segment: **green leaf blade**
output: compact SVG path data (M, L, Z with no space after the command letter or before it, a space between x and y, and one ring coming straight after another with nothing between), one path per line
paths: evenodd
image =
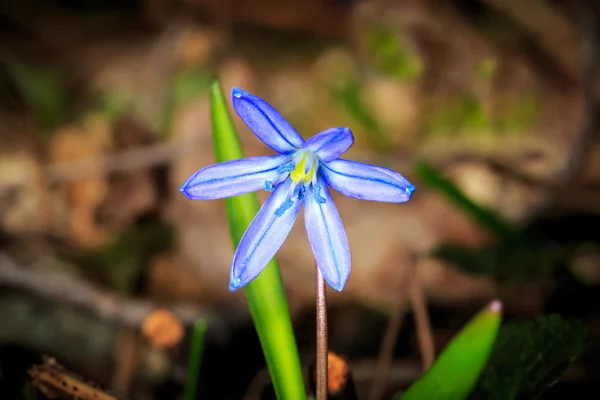
M286 297L280 272L276 260L272 259L261 274L244 288L250 309L278 399L302 400L306 399L301 367ZM226 100L218 82L214 81L210 89L211 117L213 128L213 138L216 158L219 163L244 157L234 124L228 111ZM258 211L260 206L257 196L252 193L226 199L226 210L233 243L237 247L244 233Z
M204 350L204 343L205 335L208 325L205 319L201 318L194 322L191 348L189 356L188 367L188 372L185 390L184 400L195 400L197 391L201 364Z
M422 377L411 386L401 398L403 400L459 400L467 398L476 384L479 377L486 365L494 345L501 321L501 305L500 301L494 301L474 318L466 327L462 329L441 354L436 361Z
M415 171L421 180L425 183L432 189L444 196L448 201L464 212L481 226L501 239L513 242L520 238L518 230L513 225L490 210L488 210L470 200L450 179L445 176L437 169L425 162L421 161L415 165Z
M13 57L3 54L0 58L0 63L4 64L9 75L15 83L25 100L27 104L33 111L38 129L46 133L55 129L65 120L67 113L67 92L65 83L59 73L53 69L37 67L24 63Z

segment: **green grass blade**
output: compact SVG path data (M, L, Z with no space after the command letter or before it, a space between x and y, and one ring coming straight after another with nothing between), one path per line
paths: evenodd
M422 377L411 386L401 398L403 400L461 400L467 398L473 389L478 379L486 365L494 345L501 321L501 302L495 301L482 311L464 328L457 334L431 367Z
M67 111L67 96L65 84L58 72L52 69L32 66L22 62L12 56L2 55L0 58L0 63L4 64L9 75L16 85L27 104L33 111L38 129L42 130L46 133L56 128L63 122L66 117Z
M278 399L306 399L301 368L286 297L279 269L274 258L266 267L261 274L244 288L250 309ZM234 125L227 108L227 103L219 84L216 80L210 87L211 116L213 127L213 136L216 158L218 162L242 158L244 155ZM259 209L259 202L256 194L252 193L226 199L226 209L233 242L236 247Z
M418 162L415 166L415 171L418 175L421 181L425 183L432 189L443 195L446 199L457 207L461 209L479 224L501 239L510 240L518 239L519 234L516 228L493 212L471 201L453 182L434 167L424 162Z
M393 150L393 144L388 136L361 98L361 88L359 83L352 81L340 88L333 89L332 94L334 98L343 108L349 116L368 130L369 134L368 140L371 146L376 150L382 152L388 152Z
M200 369L204 347L204 339L207 328L207 323L205 319L199 319L194 323L191 347L189 355L188 368L184 400L195 400L198 384Z

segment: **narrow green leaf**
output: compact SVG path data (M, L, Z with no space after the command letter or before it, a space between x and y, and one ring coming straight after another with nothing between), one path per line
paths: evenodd
M266 267L261 274L244 288L249 306L278 399L306 399L301 368L290 315L280 272L274 258ZM216 80L210 87L211 116L213 127L213 137L217 162L243 158L243 152L232 120L227 108L227 103L219 84ZM226 207L229 224L234 246L238 245L244 233L259 209L259 202L256 194L247 194L226 199Z
M461 400L466 398L473 389L481 373L485 367L495 342L501 321L501 310L502 306L499 301L494 301L484 310L477 315L450 343L426 373L417 381L413 384L401 398L403 400Z
M176 108L193 100L206 92L211 84L210 73L201 69L193 68L195 69L186 69L178 72L174 75L172 92L173 101Z
M374 116L362 99L362 89L359 83L355 81L350 81L341 87L332 89L333 98L342 106L346 113L367 130L369 135L368 140L375 150L382 152L387 152L393 150L393 146L389 138Z
M37 400L38 396L37 391L33 386L34 385L30 382L26 382L23 387L21 391L23 399L28 400Z
M411 82L417 79L423 73L423 61L409 41L404 35L398 35L392 27L382 26L374 26L367 35L367 61L370 61L375 70L389 77L395 78L400 81Z
M94 93L98 100L98 110L101 114L105 115L110 122L113 123L117 120L131 111L133 107L132 105L133 101L128 95L117 91L106 90Z
M6 67L7 72L18 87L27 104L34 113L36 122L39 129L46 132L56 128L66 118L67 108L67 95L65 85L58 72L52 69L46 68L36 67L26 64L11 56L3 55L0 60Z
M201 96L209 89L211 82L210 72L200 69L195 68L193 69L186 69L176 72L172 78L169 97L166 102L164 113L162 119L160 131L161 137L165 138L169 136L172 128L173 119L176 112L179 108Z
M198 384L200 369L204 347L204 339L207 328L207 323L205 319L201 318L194 323L190 353L189 352L188 370L184 400L195 400Z
M532 240L519 242L500 241L475 248L462 245L446 244L440 245L431 252L431 256L444 261L470 274L481 274L490 275L501 282L521 282L534 277L549 276L556 267L567 262L568 253L558 247L550 248Z
M518 230L509 223L493 212L475 203L468 198L452 181L431 165L421 161L415 165L415 171L421 180L427 184L431 189L435 190L441 194L449 201L469 215L475 221L495 235L500 239L511 240L517 239L519 236Z

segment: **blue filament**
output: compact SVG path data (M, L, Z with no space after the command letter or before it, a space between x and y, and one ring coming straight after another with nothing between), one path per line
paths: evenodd
M314 196L315 200L318 204L322 204L326 203L326 199L325 198L321 196L320 191L321 191L321 187L318 185L314 185Z
M264 183L264 187L265 191L270 192L272 192L274 189L274 185L272 181L268 180L267 179Z
M280 217L284 215L287 210L291 208L294 203L291 199L286 199L275 211L275 215L278 217Z
M305 191L306 189L304 184L300 183L294 189L293 195L299 199L301 199L304 197Z
M289 172L293 171L296 167L296 165L292 162L291 161L278 167L277 172L279 174L289 173Z

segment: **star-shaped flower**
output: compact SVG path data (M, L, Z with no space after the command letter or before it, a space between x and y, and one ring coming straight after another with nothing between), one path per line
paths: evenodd
M316 262L326 282L333 288L341 292L347 281L351 267L351 260L347 237L340 217L329 191L329 187L349 197L366 200L401 203L409 200L415 187L398 173L386 168L337 158L353 144L354 138L349 128L332 128L319 133L305 141L291 125L272 107L262 99L238 88L232 88L232 101L236 112L261 141L279 154L272 156L253 157L211 165L196 172L183 184L179 191L192 200L210 200L235 196L262 189L272 192L244 234L234 255L230 275L230 290L234 291L244 286L258 276L280 248L291 230L303 204L305 205L305 224L308 237Z

